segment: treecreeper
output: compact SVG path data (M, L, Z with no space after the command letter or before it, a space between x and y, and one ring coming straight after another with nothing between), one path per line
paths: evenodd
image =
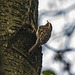
M29 53L34 51L35 50L40 46L44 44L50 39L52 30L52 25L48 20L47 23L44 25L42 25L37 29L36 34L37 39L34 45L30 48L28 52L29 52Z

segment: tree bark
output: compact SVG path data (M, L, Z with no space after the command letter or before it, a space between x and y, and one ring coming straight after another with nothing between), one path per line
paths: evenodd
M0 75L40 75L41 70L42 58L41 47L38 47L37 50L34 51L36 52L28 53L28 51L34 44L36 40L36 35L35 35L38 25L38 0L0 0Z

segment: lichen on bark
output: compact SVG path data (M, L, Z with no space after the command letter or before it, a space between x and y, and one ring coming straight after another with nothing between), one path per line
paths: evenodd
M41 48L36 49L39 51L36 51L30 54L28 52L29 48L34 44L36 40L36 35L35 37L36 30L38 26L38 1L36 0L0 0L0 56L2 57L0 62L2 63L2 65L0 69L2 69L3 73L5 73L5 75L40 75L42 59Z

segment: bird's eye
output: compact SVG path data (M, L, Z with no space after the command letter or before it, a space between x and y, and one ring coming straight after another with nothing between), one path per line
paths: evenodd
M47 25L48 27L48 24Z

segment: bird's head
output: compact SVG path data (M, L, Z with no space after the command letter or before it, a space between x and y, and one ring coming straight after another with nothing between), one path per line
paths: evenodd
M46 25L49 29L50 27L51 32L52 30L52 25L47 19L47 24Z

